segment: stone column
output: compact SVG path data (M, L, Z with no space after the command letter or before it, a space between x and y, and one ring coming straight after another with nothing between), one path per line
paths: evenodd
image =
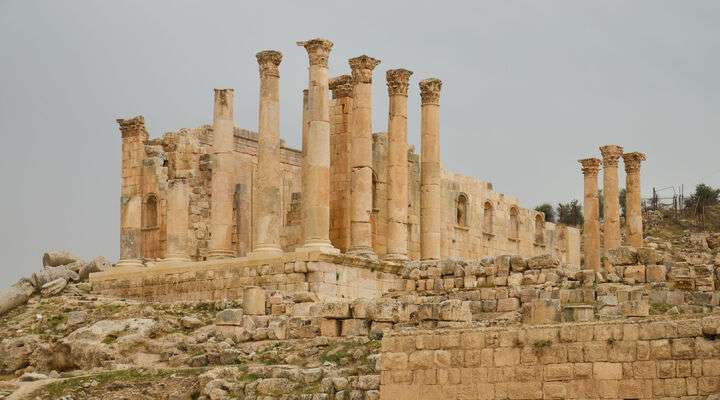
M585 268L599 271L601 266L600 259L599 207L599 198L598 193L597 176L601 162L598 158L579 159L584 177L584 219L583 232L584 238Z
M120 204L121 208L120 235L120 253L117 267L130 266L142 266L141 253L142 194L141 190L142 178L142 169L144 154L144 146L149 136L144 124L144 119L141 115L130 119L117 119L122 137L121 195Z
M260 80L258 161L253 193L253 210L254 248L250 256L270 256L283 254L280 244L280 231L282 226L281 209L281 188L282 176L280 156L279 111L279 66L282 60L282 55L279 51L267 50L255 54L259 65Z
M372 247L372 231L370 221L373 206L372 201L372 173L372 128L371 101L372 71L381 62L366 55L363 55L349 60L353 82L353 105L351 123L351 150L350 154L351 176L351 242L347 253L372 258L376 257Z
M419 84L421 95L421 224L421 260L439 260L441 245L441 174L439 132L439 100L442 83L438 78L423 79Z
M405 69L394 69L386 72L389 101L388 134L388 197L387 201L388 213L387 254L386 259L396 261L403 261L408 259L407 227L408 209L408 185L407 102L409 79L413 72Z
M189 261L187 248L188 238L189 191L186 179L171 179L168 183L167 208L166 217L166 226L167 244L165 261Z
M208 257L212 259L232 257L234 253L232 246L232 213L234 189L232 185L232 153L234 145L233 97L234 89L214 89L213 143L213 163L212 168L211 191L210 237Z
M621 245L620 226L620 210L619 199L618 176L618 161L623 153L623 148L616 145L608 145L599 147L603 158L603 184L604 208L603 212L604 216L604 250L617 249Z
M348 75L341 75L330 80L329 85L333 100L331 115L331 141L330 179L332 190L330 196L330 237L332 244L341 251L347 251L350 245L350 155L350 134L351 116L353 101L353 93L352 77Z
M329 203L330 137L328 75L328 59L333 43L324 39L313 39L305 42L298 42L298 46L303 46L307 51L309 59L309 78L307 108L307 130L303 145L303 165L302 170L303 190L303 222L304 244L298 251L319 251L336 254L340 252L333 247L329 239Z
M623 157L626 174L626 220L628 244L634 247L639 248L643 246L643 229L641 201L640 163L646 159L645 154L639 152L623 153Z

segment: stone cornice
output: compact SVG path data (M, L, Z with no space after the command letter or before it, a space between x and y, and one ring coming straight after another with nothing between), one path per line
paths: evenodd
M585 159L581 159L577 161L581 164L581 170L582 168L583 175L587 175L591 176L593 175L597 175L599 168L601 164L601 160L596 158L587 158Z
M380 64L380 60L364 55L363 55L349 59L348 62L352 72L353 83L372 83L372 73L375 67Z
M623 158L625 166L626 173L639 172L641 163L642 161L646 160L645 154L640 152L632 152L623 154Z
M429 104L433 104L438 105L439 103L440 92L442 87L442 81L436 78L430 78L419 81L419 85L421 97L421 103L424 105Z
M623 154L623 147L616 145L606 145L599 148L601 152L603 159L603 167L617 167L619 159Z
M320 38L316 38L306 41L297 42L297 45L305 48L308 54L310 65L318 65L327 68L329 55L334 43L329 40Z
M400 95L407 96L408 94L409 80L413 72L406 69L394 69L386 71L386 76L388 91L389 96Z
M259 72L261 77L279 77L279 66L282 60L282 55L279 51L271 50L265 50L257 53L256 56L259 66Z
M329 82L329 88L331 91L334 99L352 97L353 92L352 83L352 77L346 74L345 75L341 75L331 79Z

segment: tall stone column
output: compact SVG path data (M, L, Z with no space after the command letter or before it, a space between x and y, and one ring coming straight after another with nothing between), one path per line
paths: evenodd
M597 176L601 162L598 158L579 159L584 177L584 223L583 227L585 262L585 267L599 272L601 266L600 259L600 243L599 220L599 198L598 193Z
M282 55L279 51L267 50L255 54L259 65L260 80L258 161L253 193L253 210L254 248L250 256L270 256L283 254L280 244L280 230L282 225L281 210L281 186L282 179L280 155L279 112L279 66L282 60Z
M167 247L165 261L189 261L187 248L188 240L189 198L188 184L186 179L171 179L168 183L166 222Z
M435 78L422 80L419 84L421 95L421 237L421 260L439 260L441 245L441 174L439 132L439 101L442 82Z
M117 267L132 266L142 266L141 254L142 194L141 190L142 178L142 169L144 154L144 146L149 136L144 124L144 119L141 115L130 119L117 119L120 129L122 138L121 197L120 204L121 208L120 233L120 252Z
M603 193L604 199L603 203L604 227L604 249L606 250L618 248L621 244L620 225L620 210L619 199L618 176L618 161L623 153L623 148L616 145L608 145L599 147L603 158Z
M387 254L386 259L396 261L403 261L408 259L408 237L407 233L408 201L407 114L408 89L409 79L413 72L405 69L393 69L386 72L389 101L388 136L388 197L387 201L388 212Z
M643 246L643 226L641 204L641 198L640 165L642 161L646 160L645 154L638 152L624 153L623 156L626 174L626 220L628 245L638 248Z
M351 124L351 150L350 154L351 174L351 241L348 253L372 258L376 257L372 247L372 231L370 221L373 206L372 201L372 129L371 100L372 72L381 61L365 55L349 59L353 82L353 104Z
M306 49L309 59L309 76L307 108L307 132L304 139L302 175L303 185L303 222L304 244L298 251L318 251L336 254L340 252L333 247L329 239L329 203L330 135L328 77L328 59L333 43L324 39L313 39L308 41L296 43Z
M350 177L351 173L350 162L350 130L353 101L353 93L352 77L348 75L340 75L330 80L329 85L333 99L331 115L331 143L330 178L332 190L330 194L330 237L332 244L341 251L347 251L350 245Z
M214 89L213 143L213 160L211 186L211 203L210 226L209 257L213 259L232 257L234 253L232 246L232 216L234 188L232 186L232 153L234 144L233 132L234 128L233 113L233 89Z

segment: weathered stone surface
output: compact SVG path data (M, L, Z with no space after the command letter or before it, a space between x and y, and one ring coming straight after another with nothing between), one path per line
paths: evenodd
M43 297L48 297L56 295L60 293L64 290L68 283L65 278L59 278L52 281L46 283L41 287L40 292Z
M633 247L627 246L622 246L615 249L611 249L606 252L606 256L608 260L613 266L617 266L634 265L638 263L638 254L637 250Z

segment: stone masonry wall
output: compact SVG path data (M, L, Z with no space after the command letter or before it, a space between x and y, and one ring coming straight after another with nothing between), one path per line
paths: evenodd
M407 331L394 333L383 338L381 358L381 398L398 400L484 399L706 399L708 395L720 393L720 316L714 315L699 319L653 320L601 323L581 323L538 327L484 328L464 330Z

